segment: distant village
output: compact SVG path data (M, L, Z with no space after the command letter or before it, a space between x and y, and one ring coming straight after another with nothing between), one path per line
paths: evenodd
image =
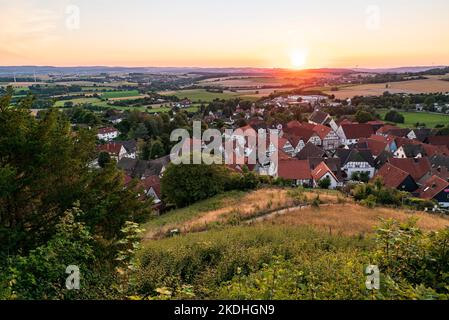
M242 165L232 164L227 167L237 172L242 172L245 166L252 172L286 180L293 186L318 187L323 179L330 180L329 188L334 189L343 187L349 182L369 182L380 176L387 187L409 192L416 197L437 202L441 208L449 208L449 136L438 135L435 129L423 128L403 129L378 120L365 123L359 123L344 119L336 121L327 113L320 110L321 103L327 97L318 96L292 96L275 98L274 103L278 103L280 107L292 104L304 104L313 105L314 109L307 121L292 121L269 126L263 120L264 108L253 105L250 110L236 109L234 115L244 113L248 123L242 127L237 126L232 116L228 120L228 124L234 129L253 129L257 132L272 130L279 134L278 153L278 163L248 164ZM125 184L137 178L142 191L141 197L152 197L156 208L163 207L160 184L165 169L170 162L170 156L166 155L155 160L139 160L137 140L117 141L120 131L112 126L122 121L122 115L118 114L109 118L111 126L98 129L97 136L99 142L98 153L108 153L125 173ZM231 139L236 140L244 149L245 158L252 152L245 144L245 136L232 135ZM234 157L238 155L223 153L223 157ZM272 142L267 150L273 152ZM211 112L210 117L216 117Z

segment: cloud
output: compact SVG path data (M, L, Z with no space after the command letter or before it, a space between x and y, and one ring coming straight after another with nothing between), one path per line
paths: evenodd
M54 43L61 38L61 29L64 28L64 0L57 6L41 8L37 6L37 3L32 1L28 2L20 1L3 3L4 1L0 0L0 5L2 9L0 12L0 52L11 58L25 58L29 59L41 53L44 48Z

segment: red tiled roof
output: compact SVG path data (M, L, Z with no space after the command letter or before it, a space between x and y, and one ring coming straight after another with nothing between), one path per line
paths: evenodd
M314 126L312 130L317 133L319 137L323 140L332 130L331 128L320 124L319 124L315 126Z
M392 158L388 160L392 165L403 170L411 175L415 181L418 181L428 173L431 171L431 166L430 161L426 158L420 158L416 159L410 158Z
M365 142L368 148L371 152L373 155L377 157L379 155L384 151L386 151L388 144L388 143L384 141L380 141L376 139L373 139L369 138L367 139L361 139L360 138L359 143L361 143Z
M141 184L144 189L144 190L148 192L152 187L156 194L160 199L160 180L159 176L152 175L154 176L150 176L141 181Z
M384 122L380 120L376 120L374 121L368 121L367 124L378 126L379 125L385 125L385 122Z
M279 160L278 165L278 176L285 179L290 180L306 180L311 179L310 165L308 160L301 160L291 159L289 160Z
M369 137L369 139L379 141L384 142L388 144L394 142L394 137L390 136L386 136L374 134Z
M286 124L286 128L287 130L293 128L297 127L301 127L301 123L299 121L295 120L293 121L291 121Z
M421 198L426 199L432 199L438 195L441 192L447 189L449 193L449 182L446 181L436 176L432 176L424 183L418 191L418 194L419 192Z
M402 137L395 137L395 140L397 148L399 148L404 145L411 144L415 144L417 145L422 143L416 140L410 139Z
M372 126L368 124L341 124L342 128L347 139L352 139L367 138L374 134L374 130Z
M114 128L110 127L104 127L106 128L102 128L98 129L98 134L105 134L115 132L119 131L118 130Z
M332 175L335 180L338 181L337 177L334 174L331 169L327 166L325 162L323 161L311 172L313 180L317 181L321 179L324 175L328 174Z
M381 167L375 176L374 179L378 177L382 177L385 186L392 188L398 188L410 174L399 168L394 166L390 163L386 163L385 165Z
M376 133L379 134L384 134L393 129L398 129L400 128L392 125L388 125L388 124L384 126L379 129L378 129Z
M449 149L449 136L431 136L426 139L428 139L428 143L432 145L444 145L448 147Z
M431 157L435 155L449 155L449 150L447 146L443 145L438 145L422 144L422 146L427 156Z
M120 154L120 151L122 147L122 144L116 143L110 143L106 144L100 145L98 147L98 151L101 152L106 152L110 154L113 154L117 156Z
M316 135L316 134L313 130L305 128L306 127L295 127L284 131L289 135L293 135L297 137L301 137L303 138L305 143L306 143L310 140L312 136Z
M285 135L284 133L284 137L287 138L294 148L296 148L301 140L303 138L298 136L286 133Z

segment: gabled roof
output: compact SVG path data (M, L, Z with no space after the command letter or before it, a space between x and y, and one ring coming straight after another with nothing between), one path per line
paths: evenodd
M385 164L391 157L392 159L394 155L389 151L383 151L378 155L374 161L375 167L378 168Z
M141 184L145 191L148 192L152 187L159 199L161 196L160 180L159 176L151 176L147 177L141 181Z
M337 158L338 156L341 160L341 165L342 167L346 165L347 163L352 162L367 162L370 166L374 167L374 159L372 154L370 150L365 149L358 149L354 148L350 149L339 148L336 152Z
M390 163L386 163L377 173L374 178L374 179L378 177L382 177L385 186L392 188L397 188L410 176L411 178L411 175L403 170L394 166Z
M422 144L422 146L427 156L431 157L435 155L440 155L449 156L449 150L447 146L443 145L436 145Z
M309 121L319 124L325 124L327 119L329 116L329 114L319 110L315 110L311 115L309 119Z
M419 155L423 156L425 155L425 151L423 147L421 145L417 144L405 144L401 146L407 158L414 158L418 156Z
M116 156L119 156L122 146L121 144L117 143L109 143L101 145L100 145L97 147L99 152L106 152L110 154L112 154Z
M429 159L432 167L435 168L441 167L445 167L449 169L449 156L439 155L435 155Z
M431 168L430 161L425 157L423 158L400 158L402 159L397 158L393 158L389 159L389 163L396 167L401 169L411 175L415 181L419 181L421 179L430 172Z
M407 137L407 136L411 131L410 129L402 128L395 128L397 129L392 129L387 131L386 134L398 137Z
M118 132L118 130L112 127L106 127L98 129L98 134L105 134L109 133Z
M123 145L123 146L128 153L135 153L137 149L137 144L136 140L129 140L125 141L116 141L116 143Z
M283 131L285 132L289 135L292 135L303 138L304 142L308 142L311 138L313 136L318 135L312 130L302 126L300 127L287 128L287 129Z
M288 122L285 127L284 130L284 131L290 129L297 127L301 127L301 123L299 121L295 120Z
M322 140L327 137L327 136L332 130L331 128L320 124L316 125L315 125L312 130L318 134L318 135Z
M448 147L449 149L449 136L431 136L427 138L428 143L432 145L444 145Z
M317 181L327 174L329 174L337 181L339 181L332 171L326 164L323 160L312 172L312 176L313 180Z
M402 137L395 137L395 141L397 148L399 148L404 145L409 144L415 144L417 145L422 144L419 141Z
M123 170L130 176L134 178L138 178L151 176L155 175L159 176L162 172L162 170L170 161L170 156L168 155L161 158L149 161L127 158L122 158L117 164L118 168Z
M437 196L437 195L443 191L447 190L448 193L449 191L449 182L446 181L436 176L432 176L427 180L424 183L418 191L419 194L421 198L426 199L432 199Z
M342 124L341 127L344 132L346 139L354 139L367 138L374 134L374 130L372 126L368 124Z
M418 128L411 130L415 133L416 137L416 140L423 142L429 137L433 135L433 130L429 128Z
M384 151L386 151L388 146L388 143L384 141L380 141L375 139L367 138L369 139L363 139L359 140L358 146L359 145L362 143L365 143L367 149L369 149L373 155L377 157L379 155Z
M296 156L297 159L302 160L306 160L310 158L324 157L326 154L324 150L310 142L305 145L305 146Z
M400 129L397 127L392 125L388 125L388 124L380 128L376 131L376 134L380 135L387 134L388 134L389 131L393 129Z
M286 133L283 137L285 137L291 143L294 148L296 148L301 140L303 140L303 138L298 136Z
M285 179L290 180L306 180L311 179L311 175L309 161L305 160L290 159L288 160L280 160L278 163L278 176Z
M170 155L168 155L154 160L150 160L148 165L148 169L146 171L146 175L148 176L153 175L158 176L162 173L162 169L170 163Z

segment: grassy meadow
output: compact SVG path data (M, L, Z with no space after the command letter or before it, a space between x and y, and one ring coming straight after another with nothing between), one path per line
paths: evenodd
M425 123L428 128L434 128L438 125L445 125L449 124L449 115L439 114L435 113L421 112L414 112L398 111L405 117L405 122L402 124L394 124L400 127L407 128L413 128L416 123ZM384 119L386 114L388 111L387 109L378 110L382 120Z

